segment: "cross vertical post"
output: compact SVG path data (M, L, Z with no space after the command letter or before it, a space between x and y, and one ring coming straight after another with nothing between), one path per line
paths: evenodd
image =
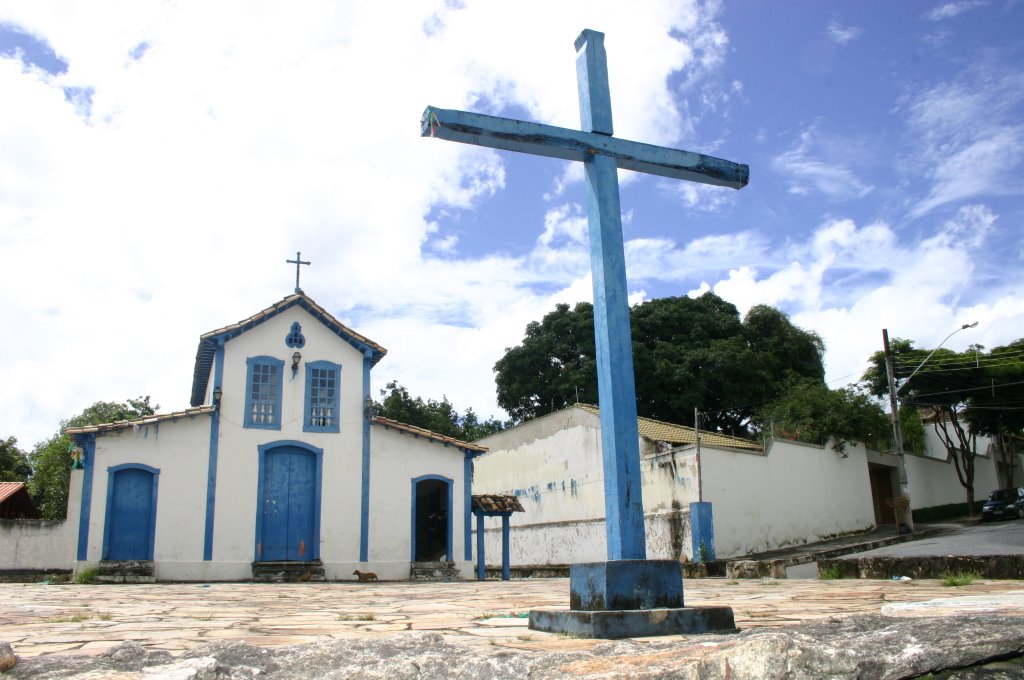
M646 559L646 553L639 457L639 444L628 295L616 161L604 154L592 154L584 162L586 180L589 234L594 302L594 316L605 495L607 552L609 559ZM602 34L587 30L576 40L578 85L582 128L586 131L611 136L613 132L607 65Z
M301 252L297 251L296 258L295 260L286 260L287 263L296 265L296 278L295 289L294 291L296 294L301 292L300 283L300 267L303 265L311 265L311 261L301 261Z

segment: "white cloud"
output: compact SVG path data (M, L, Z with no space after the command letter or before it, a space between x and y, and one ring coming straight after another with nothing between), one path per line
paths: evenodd
M926 15L929 20L934 21L941 21L955 17L964 12L983 6L987 3L982 0L960 0L956 2L950 2L940 5L932 10Z
M731 269L725 278L702 284L691 296L710 290L735 304L743 313L756 304L771 304L787 311L799 326L817 331L825 339L827 379L837 381L858 380L871 353L879 349L881 328L887 327L893 336L911 338L920 346L934 345L959 324L980 319L979 329L956 340L964 346L976 342L990 346L1005 344L1020 337L1024 321L1024 308L1018 292L1024 281L1019 271L1006 271L999 289L990 291L983 303L966 305L961 303L961 292L969 289L986 262L987 236L992 230L997 216L985 205L964 206L932 235L912 243L901 243L890 225L877 223L859 227L850 220L835 220L824 223L805 241L792 244L783 257L789 260L763 273L751 265Z
M845 45L851 42L860 36L862 29L855 27L844 27L837 21L832 21L826 29L826 35L834 42L841 45Z
M798 139L792 148L777 156L772 162L772 167L788 185L788 190L791 194L805 196L818 193L833 201L837 201L863 197L872 191L873 187L860 180L852 170L837 159L819 157L824 151L819 149L817 129L813 126L801 132Z
M907 164L909 172L925 178L931 184L927 194L911 208L911 217L919 217L943 205L984 196L1018 195L1024 191L1024 186L1010 178L1024 163L1024 126L1019 123L1020 106L1024 99L1024 75L1017 68L1004 66L993 58L981 57L977 63L962 73L958 79L915 91L904 98L897 110L906 115L909 134L915 142L914 151Z

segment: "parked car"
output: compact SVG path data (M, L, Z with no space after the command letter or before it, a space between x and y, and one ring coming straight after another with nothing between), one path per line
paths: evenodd
M1024 518L1024 488L1016 487L996 490L991 493L986 501L982 511L982 521L1009 518Z

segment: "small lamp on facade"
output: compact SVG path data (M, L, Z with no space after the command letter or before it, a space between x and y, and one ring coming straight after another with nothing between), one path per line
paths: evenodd
M218 384L214 389L212 393L213 404L216 406L220 405L223 393L221 388Z
M300 352L297 351L292 354L292 361L291 368L294 376L297 372L302 358Z
M371 397L367 395L364 400L364 414L366 418L369 418L372 414L373 401Z

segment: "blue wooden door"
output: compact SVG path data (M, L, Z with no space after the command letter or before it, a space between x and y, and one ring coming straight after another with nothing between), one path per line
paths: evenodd
M112 477L113 488L110 505L107 551L106 560L152 560L152 541L154 501L153 495L154 485L154 474L144 469L129 468L115 472Z
M296 447L280 447L266 453L264 461L263 497L262 502L262 543L259 560L264 561L309 561L313 559L314 523L315 455Z

